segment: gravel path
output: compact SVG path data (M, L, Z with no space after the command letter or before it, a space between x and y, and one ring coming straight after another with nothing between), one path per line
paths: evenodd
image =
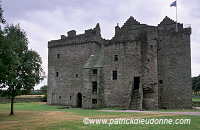
M136 112L141 113L168 113L172 114L187 115L200 116L200 111L183 111L169 112L155 111L146 111L132 110L100 110L100 111L115 112L133 112L138 113ZM200 109L200 107L198 108L195 109Z

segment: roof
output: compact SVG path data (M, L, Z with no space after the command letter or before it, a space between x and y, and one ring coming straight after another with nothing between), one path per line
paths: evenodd
M168 17L167 16L162 20L164 21L161 21L159 25L164 25L175 24L176 22Z
M102 68L104 65L104 46L102 45L100 49L95 55L91 55L89 59L87 61L83 68L85 69L94 68Z

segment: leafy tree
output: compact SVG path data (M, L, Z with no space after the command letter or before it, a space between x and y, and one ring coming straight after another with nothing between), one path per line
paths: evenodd
M40 88L41 93L45 95L46 93L47 95L47 85L45 85Z
M40 90L42 93L42 94L46 95L42 98L43 103L44 102L48 101L47 100L47 87L49 86L45 85L41 87Z
M193 92L198 93L196 92L200 92L200 75L196 77L193 77L192 80L192 88Z
M6 21L3 17L3 11L1 3L3 1L0 1L0 23L5 23Z
M20 28L19 24L15 26L13 25L6 25L3 32L3 36L6 42L4 44L4 40L1 44L6 47L1 47L0 54L0 64L3 64L2 65L1 69L4 71L0 72L1 77L0 78L0 82L1 88L5 88L7 89L3 95L1 96L6 96L10 98L11 98L11 108L10 115L14 115L13 107L14 99L14 98L19 95L28 93L33 89L35 85L40 83L40 81L42 81L44 77L44 72L41 66L42 62L40 55L36 52L28 49L28 44L29 42L25 32Z

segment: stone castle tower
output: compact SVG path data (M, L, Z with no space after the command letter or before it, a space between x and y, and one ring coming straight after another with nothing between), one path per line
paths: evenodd
M110 40L106 40L101 37L101 31L99 23L94 29L85 30L84 34L77 35L75 30L69 31L66 36L61 34L61 39L57 40L53 40L48 43L49 52L48 59L48 104L59 104L72 107L87 108L119 107L127 109L157 109L192 108L192 103L191 96L192 92L191 83L191 66L190 43L191 27L183 28L183 24L177 23L178 31L176 31L176 22L167 17L166 16L158 26L150 26L145 24L141 24L132 17L130 17L122 27L116 26L115 29L115 36Z

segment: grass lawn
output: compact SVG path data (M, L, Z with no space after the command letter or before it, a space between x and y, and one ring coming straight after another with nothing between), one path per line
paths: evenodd
M200 98L192 98L192 101L200 101Z
M190 116L170 114L156 113L146 114L148 113L134 113L112 112L107 112L95 110L83 109L56 109L63 106L50 106L43 103L14 103L14 109L15 115L11 116L9 114L10 108L10 104L0 104L0 129L5 130L17 129L18 130L25 129L29 130L30 129L36 130L45 129L52 130L56 129L61 130L87 129L135 129L133 130L141 129L158 130L162 129L167 130L171 129L182 130L186 130L190 129L191 130L200 129L200 116ZM92 119L121 119L119 118L134 119L138 118L145 119L154 119L152 118L159 119L191 119L191 124L162 124L158 125L154 124L113 124L109 126L108 124L89 124L85 125L82 120L86 117Z

